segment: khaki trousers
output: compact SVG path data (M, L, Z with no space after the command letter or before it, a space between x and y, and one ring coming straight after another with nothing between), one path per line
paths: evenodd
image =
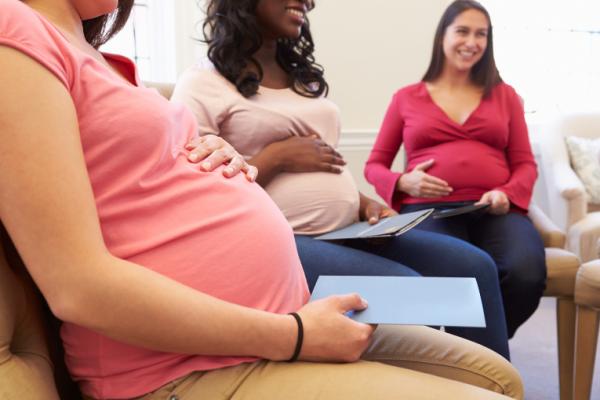
M263 360L210 371L193 372L135 400L240 400L244 399L263 400L289 400L408 399L412 400L437 399L483 400L506 399L503 395L519 400L523 400L523 388L519 374L510 363L493 351L463 339L430 328L417 326L382 326L375 331L373 343L357 363L335 364L301 362L289 363ZM85 400L93 399L84 395Z

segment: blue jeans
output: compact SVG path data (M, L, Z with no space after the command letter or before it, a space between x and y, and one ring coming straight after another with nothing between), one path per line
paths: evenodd
M545 252L542 240L528 217L512 212L500 216L477 212L473 212L462 215L438 219L428 218L418 225L415 229L448 235L468 242L488 253L495 262L499 279L507 325L508 337L512 338L518 327L526 321L536 310L545 287L546 271ZM407 204L402 206L401 213L411 212L429 208L438 210L451 209L472 204L474 202L454 202L452 203L437 203Z
M418 276L475 277L480 290L487 328L469 328L447 327L445 331L486 346L510 360L507 333L496 268L492 259L484 252L462 241L443 235L420 231L414 229L404 234L391 238L386 243L379 245L370 243L362 239L348 240L342 245L316 240L307 236L296 235L296 245L306 275L309 288L312 292L319 275L390 276Z

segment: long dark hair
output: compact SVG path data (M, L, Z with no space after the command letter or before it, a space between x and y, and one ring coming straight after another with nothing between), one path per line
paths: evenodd
M203 25L204 42L209 45L208 56L218 72L235 85L240 93L246 98L256 94L263 76L263 70L259 62L253 58L253 54L262 46L263 40L257 19L253 13L258 0L209 0L206 11L207 17ZM298 38L277 40L276 59L278 63L288 75L288 83L294 92L305 97L318 97L328 92L328 85L323 76L323 68L315 62L313 55L314 46L307 18ZM244 71L248 61L254 64L258 71L258 75L250 71Z
M484 89L483 98L487 97L490 93L493 87L502 81L494 59L493 48L493 40L491 20L488 12L479 2L472 0L456 0L447 8L440 21L435 34L431 61L428 70L421 80L425 82L431 82L437 79L441 74L443 70L445 57L443 49L443 39L448 26L452 24L457 16L463 12L471 9L475 9L483 13L486 17L489 25L487 39L487 47L481 59L472 68L470 73L471 81L476 85Z
M128 19L134 4L134 0L119 0L116 10L109 14L103 15L92 19L86 20L82 22L86 41L96 49L97 49L118 33L125 25Z

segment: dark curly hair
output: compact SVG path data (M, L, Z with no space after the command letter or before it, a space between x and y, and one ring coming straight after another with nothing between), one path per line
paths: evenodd
M208 44L208 56L218 72L235 85L240 93L246 98L256 94L263 76L263 70L260 64L252 55L262 47L263 40L257 19L254 12L258 0L208 0L206 11L207 17L203 25L204 42ZM279 39L277 43L276 54L277 62L288 75L288 83L294 92L305 97L318 97L328 92L328 85L323 76L323 68L315 62L313 55L314 45L310 32L307 18L298 38ZM258 75L252 71L243 71L247 66L248 61L254 64L258 71Z

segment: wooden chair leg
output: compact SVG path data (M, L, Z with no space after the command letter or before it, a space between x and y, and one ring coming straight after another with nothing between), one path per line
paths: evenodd
M558 348L559 380L560 400L573 400L573 391L574 355L575 343L576 307L572 297L559 297L557 300L557 326Z
M577 306L577 324L576 333L574 387L574 391L573 400L590 400L597 344L599 323L599 312L582 306Z

